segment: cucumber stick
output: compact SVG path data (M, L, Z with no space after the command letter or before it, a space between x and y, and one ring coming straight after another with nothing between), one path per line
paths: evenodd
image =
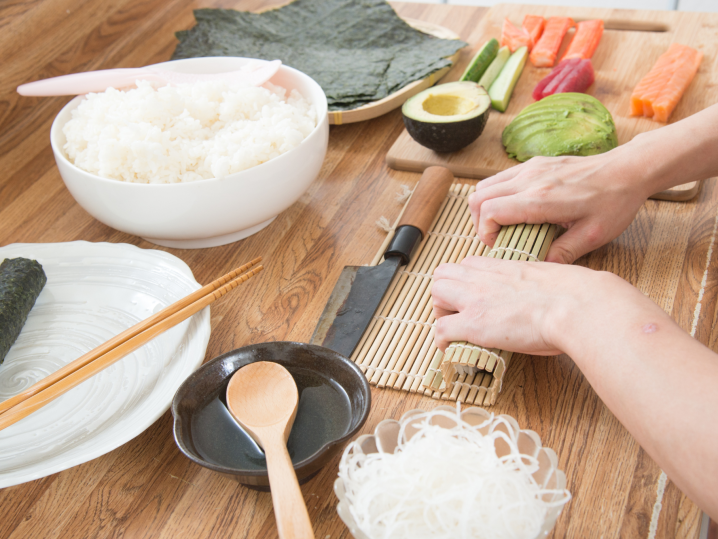
M510 56L510 51L508 47L501 47L498 51L496 56L479 80L478 84L488 90L506 63Z
M493 108L501 112L505 112L507 108L514 88L523 70L528 54L528 50L525 46L519 48L511 55L496 79L489 88L489 95L491 98Z
M465 71L460 80L461 81L466 81L477 82L487 69L496 56L499 49L499 43L496 39L492 38L484 44L484 45L476 54Z

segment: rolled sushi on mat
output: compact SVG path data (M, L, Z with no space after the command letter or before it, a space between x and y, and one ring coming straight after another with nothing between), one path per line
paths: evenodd
M4 360L7 354L19 335L36 300L48 280L42 267L37 261L23 258L4 259L0 265L0 365Z

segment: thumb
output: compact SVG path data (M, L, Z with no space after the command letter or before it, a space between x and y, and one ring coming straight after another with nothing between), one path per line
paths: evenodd
M564 264L571 264L577 259L591 250L592 250L592 243L586 230L588 227L578 225L572 227L552 243L545 260L547 262L552 262Z

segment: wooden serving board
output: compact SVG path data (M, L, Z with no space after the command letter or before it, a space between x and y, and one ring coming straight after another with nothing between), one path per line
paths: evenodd
M718 58L718 40L716 36L718 14L688 12L626 10L599 8L558 7L512 4L500 4L491 8L474 31L465 38L474 48L462 52L459 61L442 82L458 80L475 52L491 37L500 38L503 20L507 17L519 26L526 14L549 16L569 16L576 20L603 18L605 25L603 38L592 60L597 80L587 91L602 102L612 114L617 128L619 144L626 143L638 134L659 128L662 124L646 118L629 116L629 98L635 86L673 41L702 50L704 57L698 73L670 118L670 122L676 122L699 111L716 102L715 88L718 84L718 71L714 67ZM528 61L515 89L507 111L502 113L492 110L484 133L472 144L460 151L449 154L440 154L419 145L404 130L387 154L386 163L394 169L420 172L432 165L447 166L458 177L480 179L493 175L519 163L508 158L501 142L501 133L518 113L534 101L531 94L537 83L550 72L552 68L536 68ZM692 182L652 196L666 200L688 200L697 194L701 182ZM564 49L570 39L564 39Z

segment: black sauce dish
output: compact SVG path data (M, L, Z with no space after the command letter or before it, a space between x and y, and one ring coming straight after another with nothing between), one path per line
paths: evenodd
M248 346L228 352L209 361L187 378L175 394L172 405L175 440L180 450L195 463L231 477L247 487L268 492L269 484L263 452L232 418L226 406L226 389L232 375L241 367L257 361L273 361L285 367L293 376L299 392L299 406L287 445L300 484L310 480L345 444L362 427L368 416L371 398L369 384L360 370L352 361L327 348L298 342L268 342Z

